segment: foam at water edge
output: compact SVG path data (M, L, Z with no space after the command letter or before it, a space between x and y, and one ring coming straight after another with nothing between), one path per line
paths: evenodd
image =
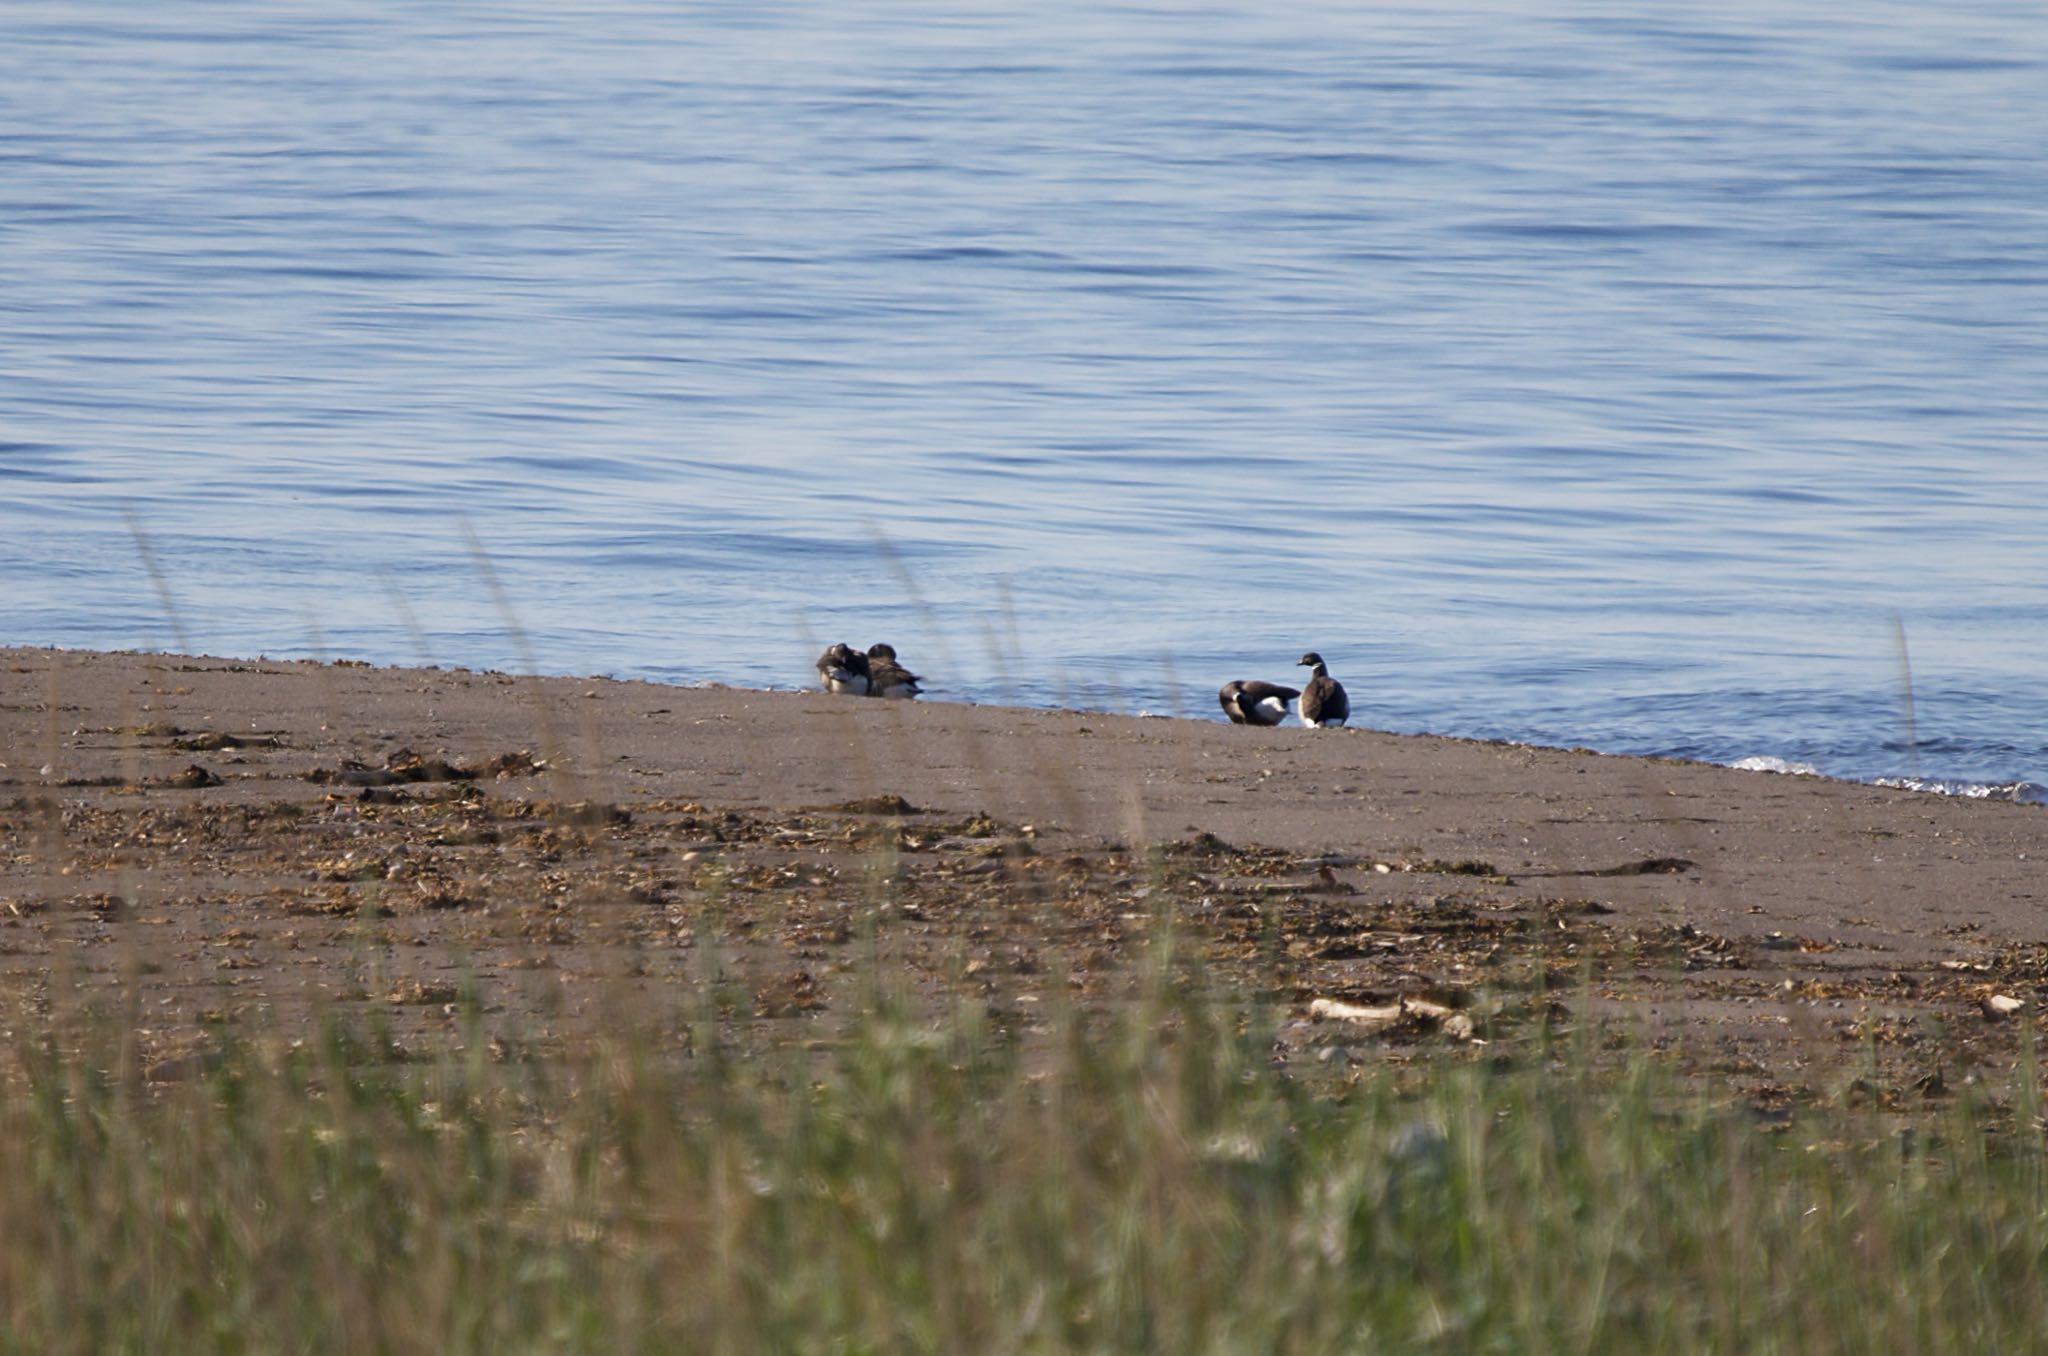
M1873 784L1888 788L1927 792L1973 799L2005 800L2048 805L2048 788L2026 781L1990 784L1950 779L1893 777L1875 779Z
M2048 805L2048 787L2024 780L2002 783L1984 783L1958 779L1903 777L1873 778L1869 784L1892 789L1899 789L1974 799L2001 800ZM1800 776L1822 776L1816 765L1766 755L1744 757L1727 765L1738 770Z
M1750 756L1738 760L1728 765L1739 770L1801 776L1820 776L1818 767L1808 763L1796 763L1774 756Z

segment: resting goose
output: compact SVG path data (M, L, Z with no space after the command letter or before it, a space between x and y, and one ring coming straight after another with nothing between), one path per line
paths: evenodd
M1304 725L1314 728L1345 725L1349 714L1348 697L1341 684L1329 676L1325 662L1319 653L1311 651L1303 655L1297 665L1311 667L1313 676L1299 696L1298 711Z
M1228 683L1218 692L1219 703L1232 723L1265 726L1277 725L1286 717L1288 703L1302 695L1296 689L1258 680L1241 680Z
M920 694L920 678L899 665L893 645L878 643L869 647L865 658L869 679L867 695L889 698L914 698Z
M867 656L843 643L837 643L828 648L818 659L816 665L822 684L828 692L865 695L869 692L870 678L869 662Z

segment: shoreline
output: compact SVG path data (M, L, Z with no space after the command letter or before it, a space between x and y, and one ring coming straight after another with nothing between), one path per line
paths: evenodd
M1690 764L1765 775L1806 778L1966 800L1989 800L2048 806L2048 785L2023 778L2000 779L1899 772L1864 778L1831 772L1810 759L1751 753L1723 761L1682 753L1611 750L1583 743L1551 743L1509 735L1461 734L1430 730L1390 730L1355 723L1351 728L1393 738L1441 739L1475 744ZM708 678L686 683L602 673L534 673L442 663L388 663L351 657L325 659L299 656L192 654L145 650L104 650L48 645L0 646L0 655L13 653L125 659L144 663L153 659L233 665L303 666L481 677L550 683L601 683L640 684L672 691L732 691L774 696L820 696L816 684L746 687ZM1206 688L1194 693L1194 711L1120 711L1109 708L1054 704L1034 705L949 697L940 689L926 693L920 705L1189 722L1218 725L1229 723L1211 710ZM1291 714L1284 730L1301 728Z
M0 749L52 743L53 723L26 720L42 693L22 689L31 674L77 689L70 707L105 715L124 704L139 715L192 720L200 730L231 730L236 706L252 711L251 724L315 720L329 738L307 741L345 756L381 757L393 740L463 752L463 746L557 743L560 769L612 796L679 791L687 774L700 770L728 792L710 798L773 808L797 788L825 798L858 799L892 776L920 787L1050 808L1045 783L1060 784L1054 796L1086 811L1087 824L1066 830L1106 838L1147 834L1150 820L1186 811L1213 832L1217 815L1194 814L1195 801L1235 805L1238 797L1197 793L1186 778L1216 779L1195 763L1242 754L1258 765L1297 754L1299 772L1313 775L1287 814L1285 797L1245 796L1251 840L1267 846L1311 847L1317 835L1356 838L1356 826L1318 806L1323 777L1335 779L1334 793L1365 808L1377 804L1367 781L1376 770L1396 775L1406 796L1422 794L1416 783L1431 768L1445 775L1427 801L1440 825L1427 837L1453 847L1507 844L1505 834L1484 832L1453 800L1474 794L1507 794L1497 781L1519 777L1523 796L1556 801L1561 777L1597 772L1601 795L1812 803L1833 812L1852 802L1905 825L1872 831L1913 844L1915 806L1945 824L1959 807L2011 807L2014 844L2036 826L2048 855L2048 818L2033 826L2033 802L1959 795L1801 771L1757 770L1677 757L1627 754L1453 735L1392 733L1358 725L1336 731L1240 727L1204 718L929 700L906 703L832 696L814 689L759 689L589 676L532 676L451 666L379 666L358 660L247 659L152 652L0 648ZM648 738L628 720L590 721L583 703L622 698L634 720L677 714L665 700L702 710L682 719L737 724L738 736L714 740L697 766L679 760L674 731L659 732L649 760L669 765L621 780L605 765L613 747ZM958 760L986 742L993 754L1026 737L1068 750L1147 745L1173 751L1174 758L1113 757L1092 777L1070 753L977 770ZM79 725L56 743L87 780L112 776L107 746L93 744ZM40 783L12 756L0 770L0 787L18 793ZM315 689L256 698L263 678L313 678ZM947 744L938 760L921 757L904 742L919 726ZM192 688L194 674L226 682L236 695L226 700ZM1671 855L1683 833L1645 840L1647 857ZM402 729L369 731L363 718L373 714ZM187 679L144 690L158 671ZM353 697L367 700L345 723L339 713ZM1945 850L1919 863L1927 868L1953 856ZM1995 887L2007 874L1994 870L1979 883ZM812 745L807 726L831 736ZM1667 827L1692 821L1665 815Z
M889 951L930 995L961 984L1025 1001L1055 972L1110 980L1128 970L1164 898L1236 984L1281 998L1303 1043L1320 1039L1314 999L1357 1004L1527 985L1527 967L1600 984L1597 1006L1687 1048L1741 1048L1763 1068L1793 1057L1788 1030L1935 1017L1972 1040L2011 1037L1977 1012L1995 992L2032 1000L2048 951L2048 818L2039 807L1685 762L1435 736L1234 726L1213 721L435 669L13 648L0 650L0 981L14 998L69 976L102 993L135 983L167 1017L151 1027L166 1056L198 1046L221 1013L305 1014L334 1001L378 1007L421 1040L443 1039L462 975L475 975L512 1020L619 983L672 998L713 939L747 972L760 1010L800 1018L832 1011L862 928L885 928Z

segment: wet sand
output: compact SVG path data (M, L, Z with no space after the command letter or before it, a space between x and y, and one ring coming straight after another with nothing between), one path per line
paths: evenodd
M121 995L154 1059L205 1049L224 1025L285 1024L351 1004L380 1012L409 1043L458 1039L460 999L478 996L490 1041L510 1042L637 994L680 1005L704 988L711 954L739 986L725 1013L826 1030L872 943L928 994L974 994L998 1019L1029 1027L1049 990L1113 993L1168 914L1200 940L1216 976L1283 1005L1290 1048L1349 1063L1476 1045L1431 1018L1372 1025L1310 1020L1318 996L1372 1007L1419 997L1472 1013L1482 1042L1599 1016L1769 1102L1777 1089L1822 1096L1874 1041L1893 1091L1953 1079L1955 1068L2008 1061L2048 976L2044 809L1668 761L1370 731L1236 728L1211 718L1171 719L435 670L0 648L0 983L46 1009L67 994ZM2017 1020L1985 1015L1992 995L2025 1001Z

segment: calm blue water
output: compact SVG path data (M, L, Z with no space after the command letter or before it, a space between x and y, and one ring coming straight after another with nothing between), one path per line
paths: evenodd
M2048 12L2033 4L1615 4L1224 7L840 3L65 3L10 2L0 18L0 639L61 645L323 655L793 686L826 641L890 638L942 697L1217 714L1211 693L1229 677L1289 678L1304 647L1324 652L1368 724L1733 760L1766 755L1849 776L2048 782ZM1914 743L1904 713L1900 628L1915 676Z

